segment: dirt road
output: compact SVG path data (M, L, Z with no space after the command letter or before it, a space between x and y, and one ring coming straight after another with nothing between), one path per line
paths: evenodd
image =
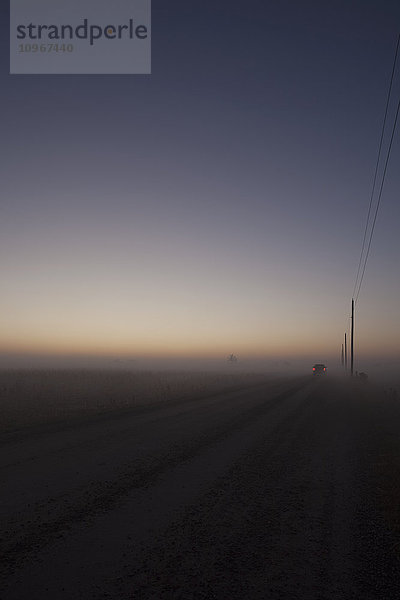
M396 481L400 476L398 455L399 411L397 403L378 398L361 386L328 379L297 378L211 396L204 399L118 412L47 431L38 429L0 437L2 496L1 519L1 600L147 599L302 599L400 599L400 532Z

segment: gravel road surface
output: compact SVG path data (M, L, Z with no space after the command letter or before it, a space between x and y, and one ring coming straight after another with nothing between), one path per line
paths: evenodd
M399 487L399 407L363 386L333 379L304 377L287 379L169 405L134 408L46 429L35 428L0 436L0 469L2 485L0 547L1 600L182 599L221 599L388 600L400 598L400 564Z

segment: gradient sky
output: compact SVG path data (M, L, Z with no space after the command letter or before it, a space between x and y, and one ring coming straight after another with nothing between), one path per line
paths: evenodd
M315 357L315 361L337 360L346 327L364 230L394 52L400 28L399 1L216 1L152 0L152 76L9 76L8 10L1 4L1 168L0 263L1 280L0 355L4 364L23 355L91 355L109 357L225 356L232 352L241 357ZM400 357L399 134L397 130L365 278L357 306L356 337L357 356ZM400 66L396 74L389 120L390 127L400 90Z

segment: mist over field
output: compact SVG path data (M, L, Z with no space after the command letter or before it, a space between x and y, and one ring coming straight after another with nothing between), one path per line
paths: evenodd
M36 366L27 359L28 368L22 365L0 370L0 432L12 431L40 424L90 418L99 413L118 410L124 410L161 403L166 406L177 401L191 402L240 388L250 388L261 383L276 383L289 382L297 376L312 378L312 362L281 360L256 360L230 363L219 361L147 361L136 361L116 359L101 365L101 361L89 360L45 362L46 368L40 366L40 359ZM368 378L362 385L377 390L379 394L400 397L400 378L397 364L379 361L365 361L363 369L354 373L354 382L360 372L367 372ZM327 372L321 378L329 380L334 377L350 382L349 372L335 364L331 369L328 361ZM142 364L142 369L134 368L135 364Z
M208 372L197 372L169 370L159 371L127 371L120 368L103 370L98 369L73 369L22 369L0 370L0 431L17 430L21 427L56 421L67 421L72 418L89 417L99 412L134 408L156 404L168 405L179 400L189 402L234 389L252 386L266 381L281 381L282 377L240 371Z
M165 356L149 355L114 355L56 354L0 353L0 369L92 369L146 371L181 371L196 372L201 371L234 373L239 372L273 374L308 374L314 363L325 363L330 374L340 375L345 374L340 355L324 349L313 353L307 352L306 345L302 354L272 355L261 356L236 354L235 349L227 348L226 354ZM382 381L400 376L400 356L383 351L375 357L364 353L359 353L356 345L355 354L354 371L363 371ZM232 363L228 359L232 353L236 360ZM350 352L347 359L350 366Z
M228 349L226 355L172 356L124 356L118 355L112 356L84 355L76 354L66 355L48 354L44 355L36 354L0 354L0 368L23 368L44 369L53 368L68 369L72 368L83 369L99 368L108 369L153 370L184 370L193 372L200 371L253 371L267 373L279 371L290 372L298 372L307 371L314 362L329 362L325 354L300 358L295 356L285 357L275 357L243 356L235 353ZM231 353L237 359L232 363L228 360ZM338 360L330 360L332 366L337 366Z

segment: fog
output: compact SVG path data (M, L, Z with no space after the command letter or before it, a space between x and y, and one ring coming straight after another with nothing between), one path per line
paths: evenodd
M328 355L324 353L301 356L242 356L229 350L224 355L204 356L121 356L117 355L101 356L74 354L0 354L0 369L92 369L142 371L148 371L227 372L300 375L310 373L314 363L326 363L328 373L335 375L345 375L345 370L341 363L340 356ZM354 362L354 375L358 372L366 372L370 378L378 382L394 382L400 379L400 357L394 356L371 356L355 355ZM231 363L228 359L231 353L235 355L236 361ZM348 355L348 365L347 372L350 373L350 355Z
M310 372L312 365L316 362L325 362L336 369L340 366L334 360L330 360L325 356L320 356L300 358L292 357L263 357L234 355L236 359L233 363L227 359L233 353L227 351L226 355L208 356L175 356L171 357L163 356L104 356L82 355L42 355L36 354L0 355L0 368L7 369L81 369L142 370L206 371L251 372L261 372L265 373L278 372L294 374L300 374L304 372Z

